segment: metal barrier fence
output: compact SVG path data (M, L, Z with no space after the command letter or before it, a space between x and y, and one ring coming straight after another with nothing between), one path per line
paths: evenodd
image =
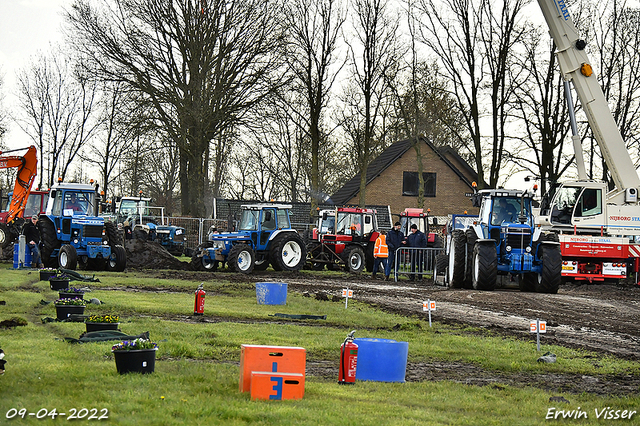
M410 280L416 279L421 280L425 274L432 277L437 255L445 252L443 248L401 248L396 251L394 258L393 270L394 280L398 282L398 276L402 274L409 276Z
M227 221L219 219L200 218L178 217L169 217L168 220L169 224L185 228L186 238L185 247L191 249L195 248L207 239L207 235L211 226L217 227L222 232L227 230Z

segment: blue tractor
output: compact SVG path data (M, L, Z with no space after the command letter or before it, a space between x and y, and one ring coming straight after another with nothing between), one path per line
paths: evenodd
M126 266L126 252L122 244L122 238L115 224L98 216L98 206L97 187L88 184L68 183L58 183L51 188L45 214L40 215L39 222L42 247L42 261L49 266L75 270L79 264L86 269L116 271L123 271Z
M211 232L208 236L208 240L195 249L192 257L191 264L193 269L215 271L221 263L226 263L232 271L248 274L255 270L264 270L270 265L277 271L298 271L305 265L307 253L304 242L296 230L291 227L289 212L292 205L266 204L243 205L239 224L236 232L217 233Z
M498 275L509 275L518 281L520 290L547 293L556 293L561 282L562 262L559 243L555 234L542 232L540 226L536 225L532 211L532 194L526 191L508 190L481 190L472 197L474 207L480 207L480 212L476 221L465 229L454 229L449 247L448 280L451 287L473 288L477 290L493 290L496 286Z
M119 202L117 211L115 217L118 224L122 224L126 239L132 238L158 242L168 251L175 256L182 256L186 240L186 230L182 227L171 225L164 215L164 208L150 205L151 199L140 197L122 197Z

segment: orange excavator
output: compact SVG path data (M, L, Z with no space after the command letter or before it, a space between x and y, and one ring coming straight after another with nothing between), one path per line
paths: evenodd
M19 230L14 231L10 230L15 227L17 218L21 218L27 202L32 184L37 173L37 158L35 146L30 146L24 155L3 155L5 154L24 150L24 148L7 151L0 151L0 169L11 168L18 168L12 196L6 212L0 213L0 246L5 247L12 243L14 234L19 234Z

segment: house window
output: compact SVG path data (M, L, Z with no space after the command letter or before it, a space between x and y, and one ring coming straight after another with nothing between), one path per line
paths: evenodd
M419 180L418 172L411 172L405 171L403 174L403 196L418 196ZM424 187L424 197L436 197L436 173L425 172L423 173Z

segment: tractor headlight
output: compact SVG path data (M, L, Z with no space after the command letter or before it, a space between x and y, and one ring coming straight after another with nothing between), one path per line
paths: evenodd
M175 231L175 235L180 235L184 232L183 231L182 229L178 229Z
M511 252L512 248L510 245L507 245L506 247L506 251L509 252Z
M526 253L530 253L531 251L531 247L529 246L528 245L525 249Z
M106 239L102 241L103 245L107 246L108 244L108 239L107 241Z
M74 245L75 244L78 244L78 240L79 241L77 238L73 240Z
M214 241L213 244L213 248L216 249L220 249L224 250L225 248L225 243L222 241Z

